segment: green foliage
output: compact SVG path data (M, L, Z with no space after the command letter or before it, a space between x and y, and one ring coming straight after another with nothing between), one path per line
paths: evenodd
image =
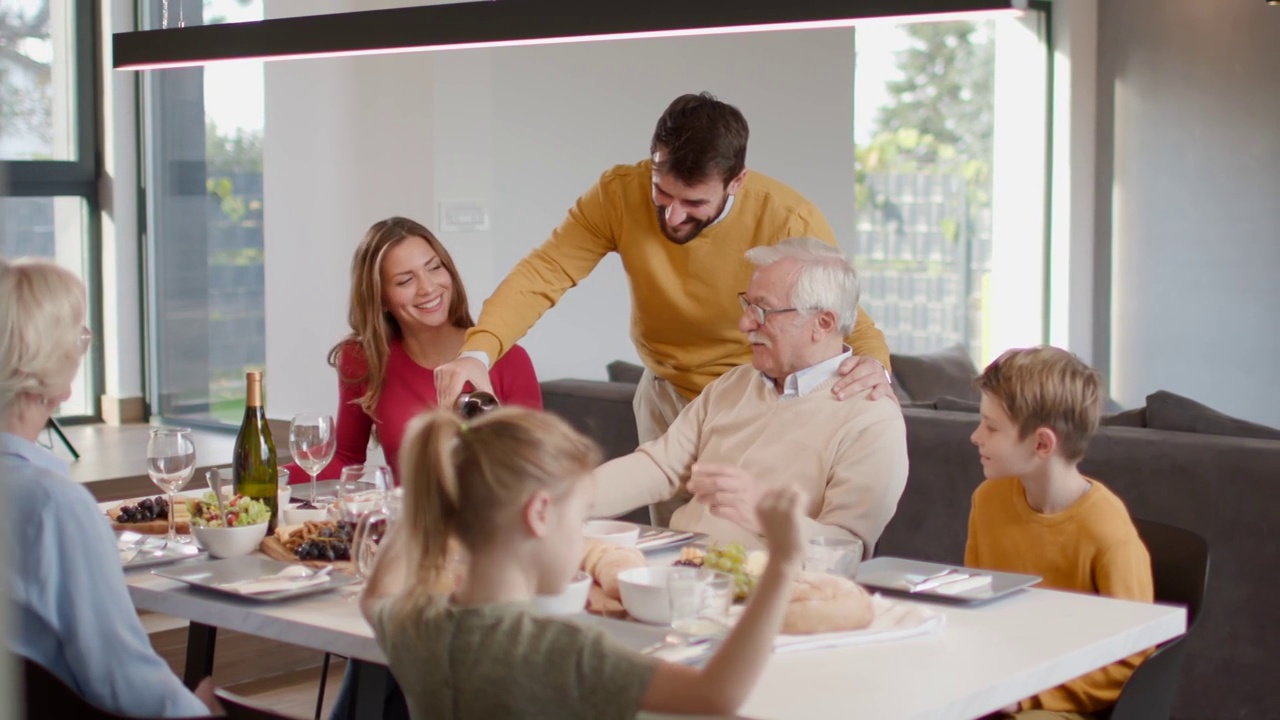
M247 199L236 192L230 175L243 174L261 174L263 165L262 158L262 134L258 132L246 132L239 129L232 135L222 135L212 120L206 120L206 184L208 193L218 198L222 213L233 224L261 223L262 203L256 199Z
M868 174L891 173L925 173L962 176L965 180L969 217L990 206L993 122L994 46L990 26L964 22L917 24L906 26L903 31L911 40L911 46L897 55L896 62L903 78L885 83L891 101L879 110L876 136L856 150L855 204L859 210L888 210L888 198L874 197L867 180ZM940 230L949 241L959 241L961 218L943 218Z

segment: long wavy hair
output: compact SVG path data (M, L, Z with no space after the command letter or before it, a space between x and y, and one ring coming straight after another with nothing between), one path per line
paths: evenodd
M465 329L475 326L461 278L450 255L438 238L422 224L407 218L395 216L378 222L369 228L356 250L352 260L349 308L349 324L352 332L329 351L328 363L338 371L341 382L365 385L365 393L357 401L366 414L373 418L382 388L392 340L403 339L403 331L383 300L382 263L388 250L409 238L422 238L432 247L452 280L452 290L448 321L454 327ZM363 356L365 369L362 376L347 376L351 368L342 362L345 351L357 348Z

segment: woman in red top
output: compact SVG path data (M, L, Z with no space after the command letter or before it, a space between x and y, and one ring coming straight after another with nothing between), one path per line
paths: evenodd
M458 357L467 329L474 326L463 283L447 250L425 226L404 217L393 217L373 224L352 257L349 321L352 333L333 347L327 361L338 371L340 404L335 420L337 440L335 458L317 475L321 479L337 478L344 466L363 464L374 428L393 475L397 475L399 447L408 422L419 413L436 406L435 367ZM527 352L517 345L492 366L490 377L496 398L503 404L542 409L541 391ZM289 464L291 482L308 482L310 477L295 464Z

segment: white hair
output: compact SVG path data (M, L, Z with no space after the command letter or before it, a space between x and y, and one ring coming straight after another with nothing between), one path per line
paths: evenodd
M792 285L789 304L802 310L828 310L836 315L838 333L846 337L855 325L860 294L860 286L855 266L840 250L814 237L798 237L786 239L774 245L755 247L746 252L746 258L755 265L762 267L784 260L794 260L800 264Z
M7 412L23 395L47 399L64 392L72 380L79 364L79 343L87 312L84 284L73 273L49 261L34 259L0 260L0 411Z

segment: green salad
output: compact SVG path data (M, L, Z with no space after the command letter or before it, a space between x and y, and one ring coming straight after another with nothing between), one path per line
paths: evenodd
M236 495L225 503L227 516L225 525L220 515L215 496L212 492L208 492L198 499L188 499L187 503L193 525L204 527L242 527L269 522L271 511L265 503L242 495Z

